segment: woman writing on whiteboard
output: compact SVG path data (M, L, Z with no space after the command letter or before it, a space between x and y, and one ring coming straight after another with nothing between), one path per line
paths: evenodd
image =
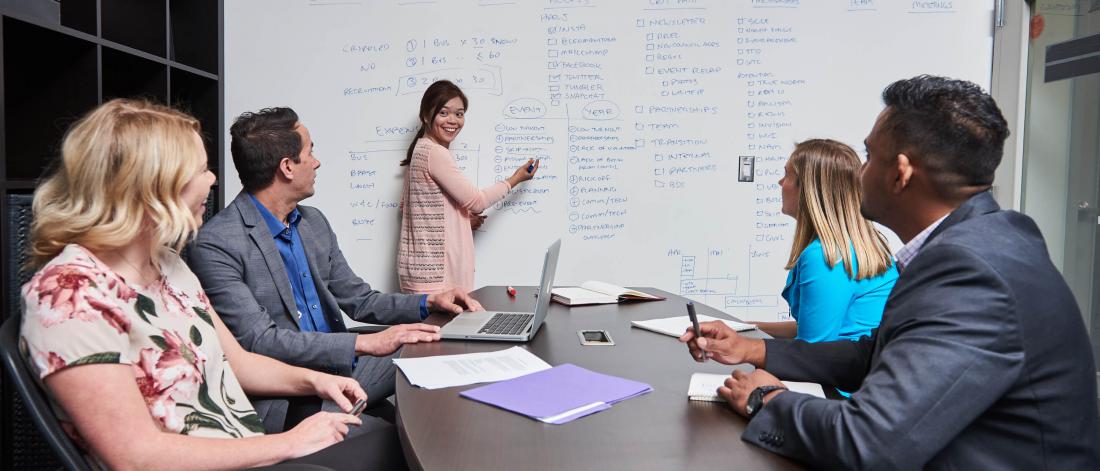
M425 90L419 110L420 128L401 165L407 166L401 205L402 218L397 260L397 271L401 291L408 293L435 293L457 288L467 291L474 289L474 249L472 231L485 219L480 213L502 199L517 185L532 178L540 165L533 159L523 163L508 179L480 189L469 181L458 167L450 146L464 126L468 100L461 90L450 81L442 80L434 83Z
M849 146L833 140L813 139L797 144L785 166L785 174L779 182L782 192L782 212L796 219L795 234L787 267L789 274L782 295L789 305L793 321L755 323L763 331L778 338L797 338L811 343L844 339L856 340L878 326L886 300L898 276L892 257L884 237L860 213L860 159Z

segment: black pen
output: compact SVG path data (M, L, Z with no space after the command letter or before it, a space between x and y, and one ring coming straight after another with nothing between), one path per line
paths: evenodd
M697 315L695 310L694 303L689 301L686 305L688 316L692 324L694 332L697 339L702 337ZM706 351L702 351L702 360L705 361L707 360L707 355Z

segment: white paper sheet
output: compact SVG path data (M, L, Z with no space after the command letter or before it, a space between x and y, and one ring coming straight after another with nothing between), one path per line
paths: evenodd
M413 385L429 389L435 389L479 383L500 381L517 377L551 368L549 364L528 351L517 346L500 351L414 358L393 360Z
M631 324L636 327L675 337L679 337L684 334L685 330L693 326L688 316L681 316L640 321L631 321ZM746 331L756 329L754 325L723 319L718 319L704 315L698 315L697 318L700 323L718 320L722 320L726 324L736 331Z

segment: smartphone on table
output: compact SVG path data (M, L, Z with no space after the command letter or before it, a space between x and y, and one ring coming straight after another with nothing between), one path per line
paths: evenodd
M611 338L606 330L582 330L578 332L582 346L583 345L608 346L613 346L614 342Z

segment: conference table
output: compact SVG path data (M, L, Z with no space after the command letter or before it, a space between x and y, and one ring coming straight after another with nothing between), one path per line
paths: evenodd
M479 386L474 385L431 390L411 386L403 374L396 375L397 427L410 469L438 470L711 469L802 469L795 462L746 443L739 438L748 423L723 403L688 401L686 392L692 372L729 374L734 368L714 362L697 363L690 357L685 346L672 337L630 326L630 321L685 315L685 298L653 288L635 288L668 298L662 301L570 307L552 302L544 324L532 342L522 343L448 340L404 346L399 357L405 358L493 351L520 345L552 365L570 363L598 372L644 382L654 387L652 392L614 404L611 408L561 425L547 424L459 396L460 391ZM517 287L517 296L510 297L503 286L489 286L470 293L488 310L533 312L535 287ZM577 331L584 329L606 329L616 345L610 346L581 346ZM732 318L708 306L697 304L697 313L718 318ZM452 316L434 313L426 322L441 326ZM754 330L746 335L761 337L766 335ZM752 366L738 365L749 371Z

